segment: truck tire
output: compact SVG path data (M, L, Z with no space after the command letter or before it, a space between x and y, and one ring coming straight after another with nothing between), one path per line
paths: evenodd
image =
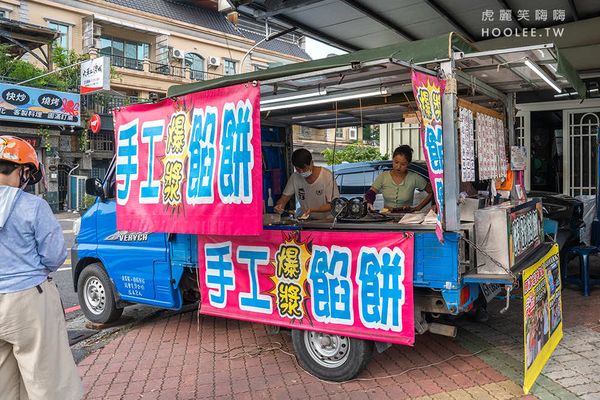
M109 278L101 264L97 263L93 263L85 267L79 275L78 284L78 296L81 309L87 319L92 322L104 324L118 320L123 312L123 308L117 308L113 287Z
M296 330L292 331L292 341L300 366L313 375L321 379L339 382L351 380L364 368L371 358L373 350L373 342L359 339L304 330Z

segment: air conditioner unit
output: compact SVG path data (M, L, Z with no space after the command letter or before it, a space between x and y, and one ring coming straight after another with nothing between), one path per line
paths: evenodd
M178 59L183 59L185 54L183 50L175 48L174 47L171 51L171 58Z
M214 68L219 67L221 63L221 59L218 57L214 56L210 56L208 59L208 67L212 67Z

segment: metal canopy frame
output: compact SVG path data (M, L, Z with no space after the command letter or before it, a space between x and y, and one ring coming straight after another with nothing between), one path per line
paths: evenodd
M9 44L9 52L17 58L21 58L26 54L30 54L34 57L47 69L51 69L52 65L52 42L57 39L60 34L48 28L4 18L0 18L0 43L5 43ZM47 52L42 48L47 45ZM39 51L41 55L36 53L35 50Z
M545 45L472 53L454 52L449 59L415 65L392 58L278 78L261 82L261 96L263 100L285 99L293 95L290 90L296 90L296 95L312 91L316 93L356 93L366 88L379 78L381 86L391 88L386 95L338 102L333 104L302 105L305 99L288 103L289 107L263 113L263 121L277 125L300 125L321 129L402 121L404 112L415 110L410 81L410 69L414 68L426 73L439 76L448 81L447 88L457 88L447 90L443 97L444 127L445 230L450 231L460 231L460 216L457 202L449 199L458 199L460 177L458 166L458 152L457 103L459 97L479 103L483 100L494 103L498 111L507 115L509 142L514 144L514 93L508 93L498 89L491 84L462 70L466 60L491 59L497 66L503 61L497 57L529 51L554 49L553 45ZM283 83L288 84L285 90L279 91L277 86Z

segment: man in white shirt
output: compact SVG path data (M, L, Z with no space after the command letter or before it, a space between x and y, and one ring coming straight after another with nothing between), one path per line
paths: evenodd
M292 174L286 185L281 197L277 202L274 209L279 214L283 213L285 206L294 194L302 207L303 214L302 218L312 217L318 219L326 218L329 214L332 199L339 197L339 190L331 172L324 168L314 166L311 153L306 149L301 148L294 151L292 155L292 163L295 169L296 173Z

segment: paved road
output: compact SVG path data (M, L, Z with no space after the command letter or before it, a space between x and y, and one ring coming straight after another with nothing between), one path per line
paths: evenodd
M68 255L64 265L51 275L59 289L63 303L63 307L66 309L79 305L77 294L74 292L71 274L71 270L70 249L72 245L74 236L73 229L74 222L79 218L79 214L74 214L65 213L58 215L59 222L63 230L65 241L68 251Z
M91 325L80 310L78 296L73 287L72 276L72 267L70 257L70 249L73 244L74 234L73 230L74 224L79 218L79 214L67 213L56 214L56 216L63 230L66 245L69 251L67 260L57 271L51 274L59 290L66 314L67 328L74 358L78 362L95 349L101 348L123 329L127 329L149 318L159 315L162 311L154 307L139 305L133 305L126 308L120 320L113 324L101 328Z

